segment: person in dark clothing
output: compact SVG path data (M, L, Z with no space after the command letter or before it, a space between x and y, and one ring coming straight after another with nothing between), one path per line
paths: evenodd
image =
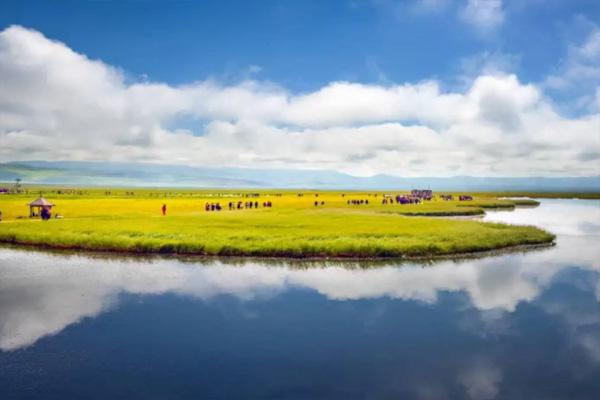
M163 217L164 216L165 216L167 211L167 207L166 204L163 204L161 209Z
M45 221L50 219L51 218L51 214L48 208L44 207L43 207L41 211L41 219Z

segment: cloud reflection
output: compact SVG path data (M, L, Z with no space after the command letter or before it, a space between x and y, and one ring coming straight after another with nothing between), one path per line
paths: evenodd
M87 317L93 317L116 305L120 293L144 295L170 293L204 299L220 295L232 295L244 300L273 296L290 288L305 288L313 290L332 300L352 300L383 297L434 303L441 292L465 292L473 306L481 311L512 312L519 303L536 299L559 272L570 267L592 271L597 280L595 286L600 288L600 255L598 231L591 232L581 223L596 224L600 202L548 202L536 209L524 209L509 213L490 214L486 219L515 221L515 215L520 216L520 222L545 225L551 230L556 225L560 231L557 246L549 250L462 261L445 261L429 265L416 263L364 269L352 264L346 267L325 264L321 267L301 269L295 263L274 266L254 261L235 266L227 262L192 263L171 259L153 259L146 261L135 259L104 259L73 255L69 256L10 249L0 249L0 349L6 351L22 348L33 344L42 337L55 334ZM595 349L596 342L583 335L582 342ZM564 213L562 218L551 217L553 211Z
M486 361L478 360L458 377L459 383L464 386L469 398L473 400L488 400L495 399L499 391L499 385L502 380L502 373L497 367Z

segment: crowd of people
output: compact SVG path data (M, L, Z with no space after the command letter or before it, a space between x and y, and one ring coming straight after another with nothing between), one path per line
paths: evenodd
M473 199L474 198L470 195L459 195L458 200L461 201L472 201ZM449 194L442 194L441 193L440 198L446 201L450 201L454 199L453 195Z
M261 204L257 201L248 201L244 202L240 201L235 202L231 201L227 205L229 210L255 209L259 208ZM212 203L207 202L205 205L205 211L220 211L224 209L220 202ZM265 201L261 203L263 208L272 208L272 201Z
M383 198L382 203L383 205L396 203L397 204L419 204L423 201L422 200L421 198L410 195L396 195L395 198L390 196L387 196Z
M222 209L222 207L220 203L206 203L205 206L205 211L221 211Z
M433 198L433 191L429 189L412 189L410 197L417 198L423 200L432 200Z
M347 204L350 205L363 205L363 204L367 205L369 204L369 200L367 199L350 199L352 200L347 200ZM343 194L342 196L344 196Z
M395 195L389 194L384 194L380 204L386 205L391 204L419 204L423 202L432 200L433 196L431 190L414 190L409 194L399 194ZM268 208L272 208L272 201L266 201L260 202L256 201L230 201L222 206L221 202L206 202L204 206L205 211L221 211L227 209L232 211L237 210L249 209ZM346 205L370 205L369 199L346 199ZM454 199L453 195L449 194L440 194L439 198L446 201L450 201ZM466 201L473 200L473 197L469 195L461 195L457 198L461 201ZM325 200L315 200L312 204L316 207L325 206ZM163 216L166 215L167 207L163 204L161 210ZM377 198L379 194L367 194L367 196ZM303 197L304 193L298 193L298 197ZM319 197L319 194L314 194L314 197ZM246 197L253 197L252 193L251 195ZM345 197L344 193L341 197Z

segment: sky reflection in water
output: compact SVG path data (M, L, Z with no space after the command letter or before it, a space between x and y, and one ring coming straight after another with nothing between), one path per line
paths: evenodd
M0 249L0 393L12 397L62 396L76 394L88 397L119 397L125 387L141 397L151 395L192 398L199 393L215 397L361 398L365 397L448 398L589 398L600 393L600 291L600 201L567 200L544 200L540 207L488 213L485 220L542 226L558 235L556 248L473 260L381 266L364 270L355 264L305 268L300 264L268 265L257 261L238 265L217 261L204 264L167 259L146 261L68 256L9 249Z

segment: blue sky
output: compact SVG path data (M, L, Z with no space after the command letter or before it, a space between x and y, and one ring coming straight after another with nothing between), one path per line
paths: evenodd
M502 0L192 1L3 1L0 7L0 83L6 89L0 99L0 161L25 159L133 161L273 168L332 169L362 175L386 172L401 175L594 175L600 173L593 163L600 159L600 2L595 0ZM64 150L51 151L37 142L68 138ZM570 135L570 150L565 149L562 133ZM50 99L63 98L63 110ZM529 163L522 159L529 151Z
M583 40L586 32L578 27L580 18L600 22L600 2L593 0L507 1L504 7L505 22L492 32L483 33L459 18L459 3L438 1L440 9L420 7L413 1L372 0L338 1L307 0L297 1L247 1L243 0L191 1L42 1L4 0L0 17L0 28L18 24L41 31L48 37L64 42L77 51L120 67L137 78L146 75L151 79L176 84L213 77L222 80L239 80L260 67L257 77L274 81L295 90L310 90L334 80L378 82L384 79L396 82L409 82L433 78L452 83L460 72L463 59L485 51L514 56L517 60L513 66L523 81L538 81L553 71L561 58L565 56L569 43Z

